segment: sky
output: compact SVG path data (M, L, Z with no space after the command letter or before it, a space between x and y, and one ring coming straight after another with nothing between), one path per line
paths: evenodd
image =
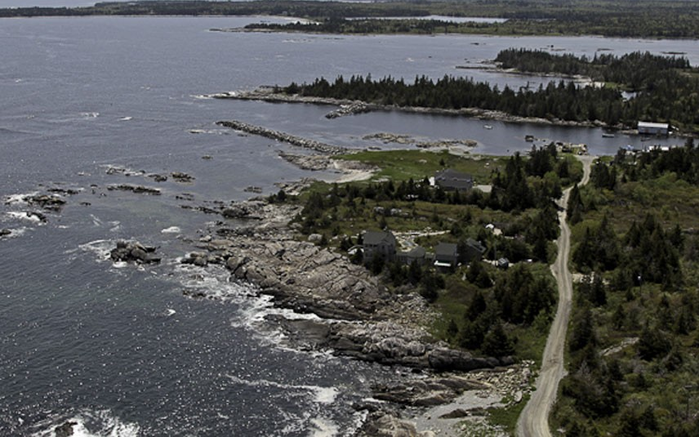
M91 6L100 1L105 1L103 0L0 0L0 8L21 7L30 7L34 6L49 7L62 7Z
M42 7L77 7L92 6L96 3L110 1L134 1L132 0L0 0L0 8L31 7L37 6Z

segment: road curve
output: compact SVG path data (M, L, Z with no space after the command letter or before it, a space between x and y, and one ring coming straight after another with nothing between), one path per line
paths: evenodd
M555 401L560 380L565 376L564 357L566 336L572 304L572 276L568 266L568 262L570 250L570 230L567 224L565 208L572 188L567 188L558 203L561 208L559 213L560 235L557 241L558 255L555 263L551 265L551 270L557 282L559 295L556 314L546 344L539 376L536 382L536 388L527 404L519 417L516 428L516 437L547 437L551 436L548 419L552 407ZM584 174L580 186L589 182L591 164L595 157L589 156L577 156L583 163Z

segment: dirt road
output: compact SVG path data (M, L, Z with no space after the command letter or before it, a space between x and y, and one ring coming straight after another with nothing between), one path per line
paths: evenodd
M557 281L559 294L556 314L547 341L542 361L542 366L536 384L536 389L521 414L517 422L516 433L517 437L547 437L551 436L548 423L548 418L552 407L555 401L560 380L565 376L564 359L565 343L572 302L572 276L568 266L570 247L570 230L567 224L565 208L567 204L571 188L566 189L558 205L562 207L559 216L561 232L557 242L558 254L556 261L551 267L552 272ZM595 157L589 156L579 156L584 168L584 176L579 185L585 185L589 180L591 164Z

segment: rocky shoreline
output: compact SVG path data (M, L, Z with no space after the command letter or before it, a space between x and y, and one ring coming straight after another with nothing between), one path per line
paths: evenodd
M480 369L497 369L515 364L511 357L493 358L474 357L468 352L450 348L446 343L436 340L425 328L437 316L418 293L402 294L390 291L363 267L352 264L347 257L314 243L315 237L303 238L289 221L302 210L299 205L269 203L262 200L251 200L220 207L219 214L236 222L220 222L196 242L197 250L188 254L181 262L205 267L210 264L224 266L230 272L231 280L252 284L260 293L272 296L275 306L318 317L289 319L279 315L268 316L264 322L282 331L286 340L295 348L310 351L327 351L361 360L410 369L403 383L396 386L374 386L374 401L354 407L368 412L368 419L358 436L424 436L437 435L428 431L419 432L413 419L420 411L407 412L406 407L423 408L439 406L448 409L449 404L469 390L484 389L483 384L463 373ZM185 290L184 294L192 298L206 298L206 292ZM446 416L463 418L471 413L455 409ZM521 392L529 382L528 378L515 388Z
M398 111L410 113L450 115L464 116L482 119L515 123L524 123L579 127L609 127L603 121L585 122L567 121L565 120L515 116L499 111L476 108L448 109L421 107L404 107L389 105L369 104L361 101L294 95L279 93L275 87L263 86L250 91L224 92L210 95L210 97L221 99L250 100L274 103L300 103L337 106L346 109L342 111L333 111L328 115L336 113L339 115L327 117L332 118L343 115L350 115L375 111ZM357 108L357 112L353 112L350 108Z

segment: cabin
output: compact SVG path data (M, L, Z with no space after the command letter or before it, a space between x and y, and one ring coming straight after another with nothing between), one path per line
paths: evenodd
M445 169L439 172L434 176L435 185L439 185L443 189L447 191L467 191L472 189L474 184L473 178L471 175L459 172L452 169Z
M363 237L363 255L365 261L371 261L376 255L382 255L387 260L392 260L395 258L397 242L395 237L391 231L366 231Z
M639 134L646 135L668 135L670 127L670 125L666 123L659 123L645 122L639 121L637 128Z
M458 261L458 249L456 244L450 243L446 243L440 242L435 249L435 257L434 266L441 269L448 269L452 268L456 266Z

